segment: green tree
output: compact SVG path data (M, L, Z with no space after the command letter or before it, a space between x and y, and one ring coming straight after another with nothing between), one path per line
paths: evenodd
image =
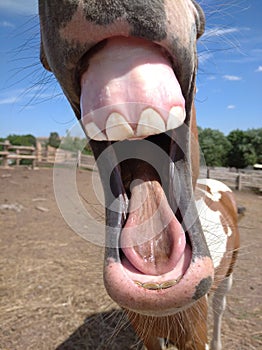
M87 142L88 141L84 138L82 139L78 137L72 137L69 131L67 131L66 136L62 138L61 146L59 146L63 149L68 150L73 152L77 152L78 150L82 151L84 149Z
M61 140L58 133L56 132L51 132L49 136L48 143L51 147L58 148L60 144Z
M7 137L7 141L8 139L12 145L23 146L36 146L36 139L33 135L29 134L25 135L20 135L12 134Z
M231 145L229 141L226 137L221 131L208 128L204 129L198 128L199 134L199 140L200 148L204 156L205 160L207 166L227 166L227 155L231 147Z
M257 128L259 129L250 129L246 131L246 136L251 144L253 145L253 148L256 155L256 162L262 164L262 128Z
M4 142L5 140L5 138L1 138L0 136L0 142ZM0 145L0 151L3 151L3 147L4 146Z
M35 148L36 144L36 139L33 135L29 134L25 135L21 135L11 134L6 138L12 145L19 146L34 146ZM23 159L20 162L20 164L27 165L31 164L33 160Z
M228 154L228 165L232 167L240 168L244 168L257 162L256 143L258 140L253 139L254 131L249 130L247 131L243 131L238 129L232 131L227 137L232 146Z

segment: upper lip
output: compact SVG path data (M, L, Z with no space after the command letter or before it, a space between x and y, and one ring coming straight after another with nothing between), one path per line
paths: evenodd
M77 86L77 90L80 91L81 89L81 83L80 83L82 75L87 69L88 71L89 60L106 45L106 42L111 38L109 37L100 42L99 42L94 45L79 59L78 63L75 68L74 78L75 82L74 86ZM183 86L182 86L180 70L178 64L177 64L172 56L165 47L157 43L153 43L162 51L169 61L171 63L174 73L176 76L182 89L183 95L186 96L186 91L183 91Z

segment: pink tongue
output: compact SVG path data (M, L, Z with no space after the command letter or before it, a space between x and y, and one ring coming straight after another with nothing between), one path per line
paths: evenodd
M88 59L88 66L81 79L81 111L85 124L93 122L98 126L100 130L105 130L107 118L111 113L116 112L121 113L130 125L137 125L142 109L149 107L154 107L161 115L166 123L169 113L172 107L177 106L184 108L184 100L180 86L175 76L169 60L159 47L153 43L141 39L116 37L106 41L105 46L101 48ZM107 106L104 112L101 108ZM141 107L137 107L140 103Z
M131 190L130 211L128 219L121 233L121 247L126 257L135 268L144 274L151 275L160 275L168 272L174 269L176 265L181 258L186 246L185 234L180 223L178 222L169 205L163 190L159 182L152 177L152 171L142 167L140 173L139 180L135 180Z

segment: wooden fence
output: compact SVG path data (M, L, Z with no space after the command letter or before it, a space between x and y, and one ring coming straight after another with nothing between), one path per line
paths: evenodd
M262 191L262 170L240 170L224 168L200 168L200 177L205 178L210 178L218 180L223 182L231 188L238 190L249 189L254 189L260 192Z
M78 153L78 166L80 167L89 169L93 170L97 170L97 168L94 157L89 155L83 155L79 150Z
M19 166L22 159L23 160L28 160L32 161L32 167L34 168L36 164L36 155L35 151L36 151L35 147L29 146L17 146L13 145L7 140L3 142L0 142L0 146L2 146L3 151L0 151L0 158L2 162L3 167L7 168L8 167L13 163L17 166Z
M52 165L55 163L58 165L75 164L79 167L86 168L93 170L96 168L95 163L94 156L84 155L79 151L70 151L61 149L57 149L49 146L43 147L38 143L36 147L30 146L15 146L11 144L8 140L5 141L0 143L2 150L0 153L0 165L5 168L9 168L12 166L17 166L21 165L21 160L30 160L33 168L37 166L41 166Z
M3 149L0 153L0 163L2 166L7 168L13 165L20 166L20 161L24 159L32 161L32 167L40 166L53 165L55 162L57 165L74 164L79 167L92 170L96 170L94 156L84 155L79 151L72 152L67 150L57 149L49 146L47 147L42 147L37 143L37 147L15 146L11 145L8 140L7 141L0 143ZM230 187L239 190L252 188L261 192L262 190L262 170L232 170L225 168L200 168L200 178L211 178L219 180L225 183Z

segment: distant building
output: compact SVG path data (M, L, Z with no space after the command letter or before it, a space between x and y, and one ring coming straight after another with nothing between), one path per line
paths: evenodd
M40 143L42 147L46 147L47 144L49 139L48 137L37 137L36 139L37 143Z

